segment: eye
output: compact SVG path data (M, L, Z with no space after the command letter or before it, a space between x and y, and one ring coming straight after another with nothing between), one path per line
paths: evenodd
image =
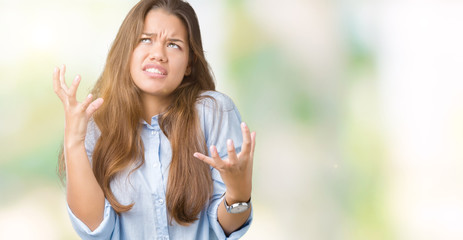
M140 41L140 43L151 43L151 39L149 38L141 38Z
M174 43L168 43L167 47L171 48L175 48L180 49L180 46Z

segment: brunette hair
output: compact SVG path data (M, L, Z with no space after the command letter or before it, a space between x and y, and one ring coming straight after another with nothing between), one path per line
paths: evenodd
M170 166L166 197L166 203L169 214L177 223L185 225L194 222L209 200L212 193L212 181L209 166L193 157L194 152L207 153L207 146L200 126L195 104L201 97L201 92L215 89L213 78L203 52L202 43L198 21L194 10L188 3L181 0L142 0L130 10L123 22L108 54L104 70L94 87L92 91L93 95L104 99L104 103L92 117L102 133L96 144L92 156L93 172L107 199L117 213L125 212L131 209L134 203L127 205L120 204L113 194L109 183L123 170L135 163L137 167L132 172L144 163L144 148L140 134L140 121L143 112L139 90L134 83L130 73L130 59L142 33L145 19L150 10L161 8L167 12L176 16L182 21L188 32L190 74L184 78L176 90L172 93L173 101L166 112L159 117L159 123L162 130L169 140L172 148L172 160ZM60 160L60 176L65 176L64 157L61 153Z

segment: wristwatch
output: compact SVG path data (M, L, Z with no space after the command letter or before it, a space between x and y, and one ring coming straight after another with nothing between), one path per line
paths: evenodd
M224 196L223 200L226 211L233 214L241 213L249 209L251 205L251 198L246 202L241 202L235 203L229 206L226 201L226 199ZM222 196L223 196L226 194L224 193Z

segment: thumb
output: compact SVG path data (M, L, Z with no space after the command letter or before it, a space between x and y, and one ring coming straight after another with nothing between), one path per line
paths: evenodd
M89 117L90 118L97 109L102 105L104 101L103 98L98 98L92 102L87 108L86 111L87 117Z

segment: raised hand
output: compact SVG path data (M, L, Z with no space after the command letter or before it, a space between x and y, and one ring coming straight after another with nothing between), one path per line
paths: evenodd
M251 196L252 184L252 171L256 132L251 133L244 121L241 125L243 139L243 143L241 148L241 152L237 154L232 140L230 138L227 142L228 159L220 159L216 146L211 146L210 149L211 156L210 157L200 153L196 152L194 156L210 165L219 171L224 182L227 188L226 198L228 203L239 202L245 202L249 200Z
M65 147L71 147L84 142L87 128L88 121L93 114L103 103L103 99L101 97L93 101L91 93L82 103L78 102L76 98L76 94L81 78L79 75L75 77L69 89L65 81L65 74L66 68L63 64L61 68L55 67L53 75L53 84L54 90L64 105L65 117L65 137L64 141Z

